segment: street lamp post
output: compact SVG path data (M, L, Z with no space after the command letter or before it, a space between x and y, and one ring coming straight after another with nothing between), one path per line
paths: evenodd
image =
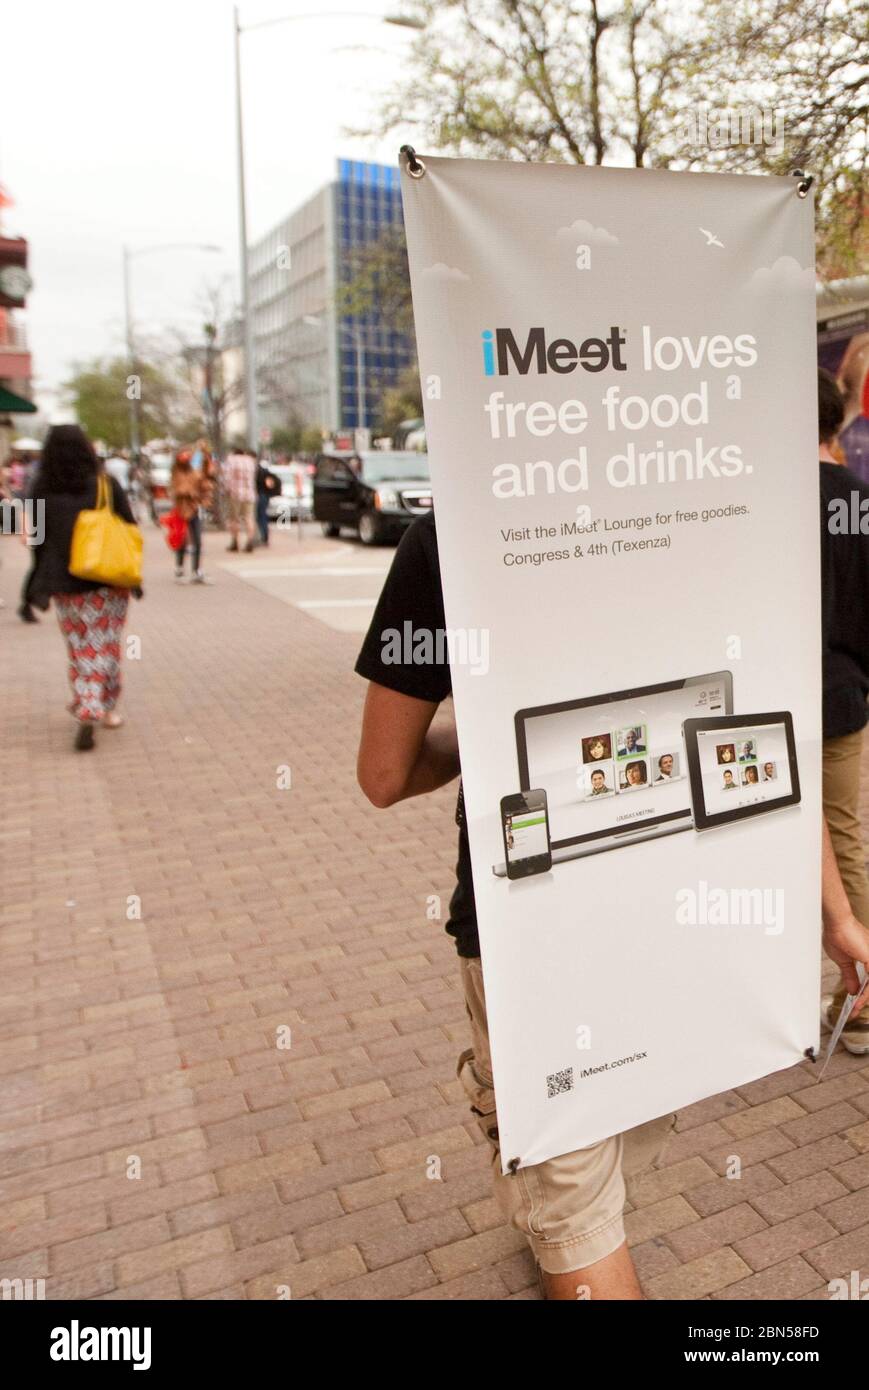
M125 321L125 334L129 376L134 379L128 381L127 385L129 409L129 424L131 460L134 466L138 464L140 449L139 418L138 404L139 384L135 379L136 369L132 322L130 273L130 250L125 243L123 250L124 305Z
M256 450L258 446L258 407L253 327L250 306L247 229L246 188L242 110L241 51L240 41L242 33L286 23L317 19L370 18L395 26L419 31L426 27L424 22L411 16L333 11L280 16L241 26L238 5L233 7L233 31L235 71L236 138L237 144L239 252L243 330L245 400L248 446ZM357 365L360 350L357 343Z
M139 408L140 400L140 382L136 380L137 370L132 309L131 280L131 260L142 255L180 250L195 250L205 252L219 252L222 248L208 243L170 243L149 246L133 250L124 243L123 250L123 270L125 337L129 372L132 379L128 384L130 443L131 456L134 464L138 463L141 445Z
M237 161L240 273L242 307L246 430L248 447L258 450L258 406L249 283L247 251L247 219L241 81L241 29L238 7L233 6Z

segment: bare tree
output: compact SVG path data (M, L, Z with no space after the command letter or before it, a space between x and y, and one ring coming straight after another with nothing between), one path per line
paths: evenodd
M205 283L198 297L197 309L202 321L200 334L195 336L177 329L174 334L174 356L177 364L181 388L186 394L191 418L200 418L201 424L200 433L208 438L215 456L222 457L227 417L244 401L244 385L242 377L229 377L223 350L236 345L234 333L237 316L228 293L226 281Z
M682 169L752 169L779 174L808 167L816 180L819 266L829 275L853 273L869 261L869 0L411 0L411 12L426 23L404 75L384 105L379 133L395 131L436 149L498 158L624 164ZM699 109L730 113L758 109L776 113L782 138L700 142L690 134Z

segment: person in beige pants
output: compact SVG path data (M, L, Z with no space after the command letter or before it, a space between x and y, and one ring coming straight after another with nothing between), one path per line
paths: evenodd
M840 462L835 440L844 419L844 400L834 379L822 370L818 373L822 584L823 662L823 809L842 884L854 917L869 930L869 882L859 809L861 765L869 686L869 535L853 525L854 516L869 516L869 487ZM850 1018L841 1039L848 1052L869 1054L869 1006ZM847 991L843 979L832 998L822 1001L822 1023L833 1027Z
M545 1297L550 1300L605 1299L636 1300L644 1297L625 1238L623 1215L627 1187L633 1176L660 1159L675 1117L668 1115L590 1146L502 1175L483 978L467 834L460 790L456 818L460 830L456 888L451 899L447 931L455 939L472 1043L459 1057L458 1074L491 1152L494 1192L506 1220L526 1235L539 1269ZM409 622L414 631L443 632L445 628L434 518L428 515L411 525L399 547L354 669L368 681L357 765L358 782L373 806L382 807L435 790L460 776L457 736L453 720L437 713L451 693L449 664L395 664L385 659L384 634ZM869 935L854 922L830 849L825 856L825 946L850 980L854 975L853 959L869 960Z

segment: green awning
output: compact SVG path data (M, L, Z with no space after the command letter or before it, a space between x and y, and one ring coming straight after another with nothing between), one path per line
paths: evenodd
M38 408L35 404L19 396L0 386L0 414L36 413Z

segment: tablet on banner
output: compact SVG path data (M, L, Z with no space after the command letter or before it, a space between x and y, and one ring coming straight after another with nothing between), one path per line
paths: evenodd
M748 716L736 723L729 719L687 720L684 729L692 790L694 820L699 829L726 824L765 812L796 805L800 800L800 784L791 713L786 711L775 714Z
M539 1163L794 1063L818 1040L820 880L820 605L813 224L811 201L791 178L452 160L422 156L401 174L446 619L504 1168ZM462 657L485 643L485 667Z

